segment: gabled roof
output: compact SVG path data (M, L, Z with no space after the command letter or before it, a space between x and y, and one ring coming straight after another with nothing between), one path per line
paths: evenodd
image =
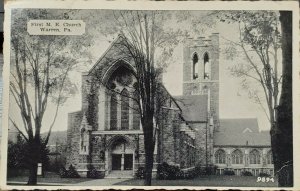
M126 61L126 62L130 63L132 59L132 57L128 54L124 48L124 44L125 42L128 43L128 39L122 35L118 35L118 36L110 45L106 50L96 62L92 68L88 71L89 74L98 69L99 68L105 68L104 71L104 72L113 64L120 60Z
M220 119L220 125L219 129L215 132L214 137L214 145L217 146L271 146L270 135L268 131L261 131L260 133L258 126L257 119L253 118L243 118L239 119Z
M203 122L207 121L207 115L208 99L207 95L187 95L183 96L174 96L174 98L176 102L182 111L182 117L188 122Z

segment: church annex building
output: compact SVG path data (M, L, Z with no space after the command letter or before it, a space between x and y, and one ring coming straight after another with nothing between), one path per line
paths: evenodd
M274 174L269 132L260 132L258 126L257 119L252 118L244 119L219 119L219 33L212 33L209 38L185 39L183 51L183 96L173 96L169 95L167 104L163 107L164 111L163 120L158 124L157 139L154 154L154 174L158 164L165 162L171 165L177 165L185 172L197 166L217 165L217 174L223 174L226 169L233 170L237 176L244 171L249 171L256 176L260 173ZM127 38L119 36L90 70L82 74L82 110L68 114L67 146L67 166L74 165L80 174L85 175L91 165L99 171L104 173L106 177L116 173L120 175L133 176L135 171L145 163L143 133L140 123L140 116L136 109L137 105L131 98L137 95L129 88L134 86L135 80L133 60L117 45ZM95 72L101 77L103 83L95 84L92 77ZM121 93L117 94L107 89L104 84L109 85Z

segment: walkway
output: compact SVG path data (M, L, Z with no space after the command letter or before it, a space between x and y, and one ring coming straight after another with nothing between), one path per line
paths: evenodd
M124 171L118 170L113 170L103 179L96 179L79 183L75 185L86 186L109 186L125 181L132 179L133 179L133 174L132 170L122 170Z
M75 186L111 186L124 181L128 180L130 179L116 179L110 178L107 178L103 179L96 179L75 184Z

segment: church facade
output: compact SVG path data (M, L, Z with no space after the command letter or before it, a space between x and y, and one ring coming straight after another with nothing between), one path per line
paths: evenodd
M250 171L257 175L262 172L273 174L273 167L271 159L270 138L261 136L255 119L248 119L222 120L219 116L219 34L214 32L209 38L187 39L184 44L183 55L183 96L172 96L166 91L167 99L166 104L162 106L163 116L157 127L156 142L154 153L154 174L158 164L166 163L178 166L184 171L188 171L198 166L216 165L218 174L223 174L225 170L232 169L238 176L244 170ZM144 166L145 157L143 133L136 101L138 97L134 89L135 83L135 69L133 61L124 50L117 46L127 38L119 36L97 62L91 70L82 74L82 110L68 114L67 144L67 166L73 164L82 175L87 173L91 166L106 176L110 176L115 173L132 176L138 168ZM227 136L231 134L233 130L238 135L244 135L240 142ZM250 138L257 137L264 140L263 144ZM252 121L246 125L243 122Z

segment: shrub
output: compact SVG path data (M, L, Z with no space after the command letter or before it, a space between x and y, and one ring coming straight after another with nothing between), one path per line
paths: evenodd
M216 174L217 166L213 165L208 165L210 166L205 167L205 175L215 175Z
M65 168L66 167L62 167L59 171L59 174L61 178L67 178L68 172Z
M206 175L205 167L203 167L199 165L198 164L195 168L195 170L198 176L199 175Z
M230 175L228 176L235 175L234 171L233 170L229 170L228 169L224 170L224 175Z
M144 167L139 167L136 172L135 174L135 178L140 179L144 179L144 174L145 172Z
M158 177L156 178L163 180L173 180L181 178L183 178L183 173L178 166L176 166L170 165L164 162L160 165L158 165Z
M59 173L61 178L80 178L80 176L75 168L75 166L74 168L71 164L69 168L67 171L64 167L60 169Z
M258 174L260 175L258 176L263 177L270 177L272 175L262 172Z
M77 171L73 165L70 165L70 166L67 173L68 175L67 174L68 178L80 178L80 176Z
M249 171L244 171L240 174L243 176L253 176L253 174Z
M87 172L87 178L100 179L104 178L104 173L102 173L98 171L94 168L90 170Z

